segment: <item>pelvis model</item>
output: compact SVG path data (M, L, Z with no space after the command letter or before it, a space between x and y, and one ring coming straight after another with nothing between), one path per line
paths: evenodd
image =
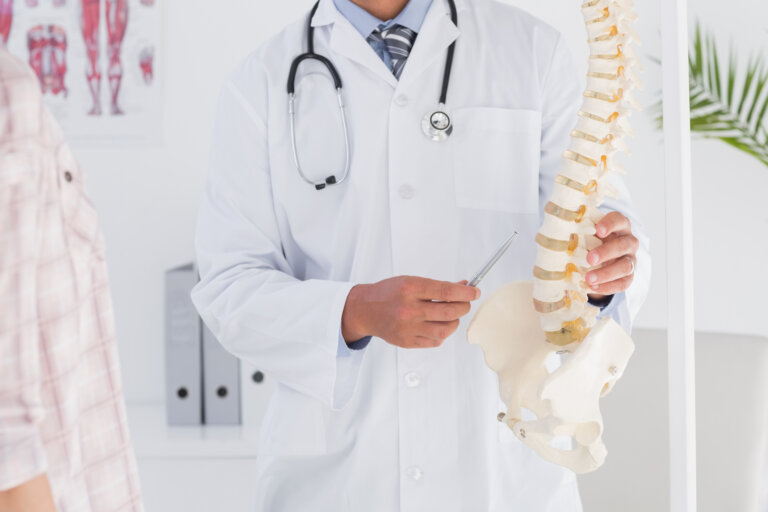
M630 111L638 106L631 93L640 86L635 74L639 66L631 46L637 39L631 26L635 18L632 0L591 0L582 5L591 50L586 91L569 149L564 152L561 172L555 179L554 191L545 207L545 218L536 239L537 255L533 282L513 282L492 294L480 307L469 328L469 341L482 347L488 366L499 375L501 397L506 407L499 417L519 438L546 459L580 473L593 471L603 464L607 452L602 440L603 424L598 402L622 375L634 348L631 337L611 318L597 319L599 309L588 304L585 276L590 267L586 260L587 252L602 243L595 235L595 225L603 216L599 209L604 197L614 195L607 178L621 170L615 155L625 149L624 138L632 133L628 121ZM558 367L558 355L563 356L562 365Z

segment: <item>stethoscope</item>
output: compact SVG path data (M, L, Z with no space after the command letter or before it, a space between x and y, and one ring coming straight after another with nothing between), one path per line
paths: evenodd
M307 52L299 55L293 60L290 68L287 85L291 138L294 162L299 174L304 181L319 190L323 190L327 186L340 184L348 177L350 168L350 143L344 102L342 96L342 83L340 75L331 61L327 58L314 52L314 28L311 23L319 4L319 0L310 11L307 27ZM337 178L334 173L321 182L316 182L307 177L300 164L298 153L296 137L295 102L295 80L299 65L306 60L315 60L321 63L326 67L334 82L343 130L345 145L345 163L343 173ZM453 124L445 106L455 47L455 41L450 44L447 52L444 73L440 96L437 109L431 113L426 114L422 121L422 130L428 138L436 142L445 141L453 131ZM451 21L457 26L457 12L454 0L447 0L450 9Z

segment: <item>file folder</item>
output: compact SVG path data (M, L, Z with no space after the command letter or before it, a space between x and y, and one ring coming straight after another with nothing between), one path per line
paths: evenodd
M201 425L203 418L202 413L201 324L198 314L192 302L190 294L198 279L196 268L191 263L167 271L165 277L165 358L166 380L166 405L167 421L169 425Z
M214 425L237 425L241 423L240 363L237 358L225 350L209 329L203 324L202 328L203 338L203 409L204 423Z

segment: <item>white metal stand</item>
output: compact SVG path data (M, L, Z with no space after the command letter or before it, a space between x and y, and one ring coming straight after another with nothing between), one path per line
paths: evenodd
M668 334L670 481L671 512L696 512L696 447L693 282L690 118L689 100L687 0L660 0L662 39L664 127L665 143Z

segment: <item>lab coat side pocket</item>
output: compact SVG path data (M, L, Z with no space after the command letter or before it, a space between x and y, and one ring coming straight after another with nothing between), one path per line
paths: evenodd
M326 451L326 445L325 424L323 411L324 405L317 400L279 383L269 404L262 428L260 446L260 453L269 456L290 456L295 457L323 455Z
M454 111L454 135L451 139L457 207L513 213L536 213L538 209L538 193L541 129L541 112L534 110L491 108L465 108Z

